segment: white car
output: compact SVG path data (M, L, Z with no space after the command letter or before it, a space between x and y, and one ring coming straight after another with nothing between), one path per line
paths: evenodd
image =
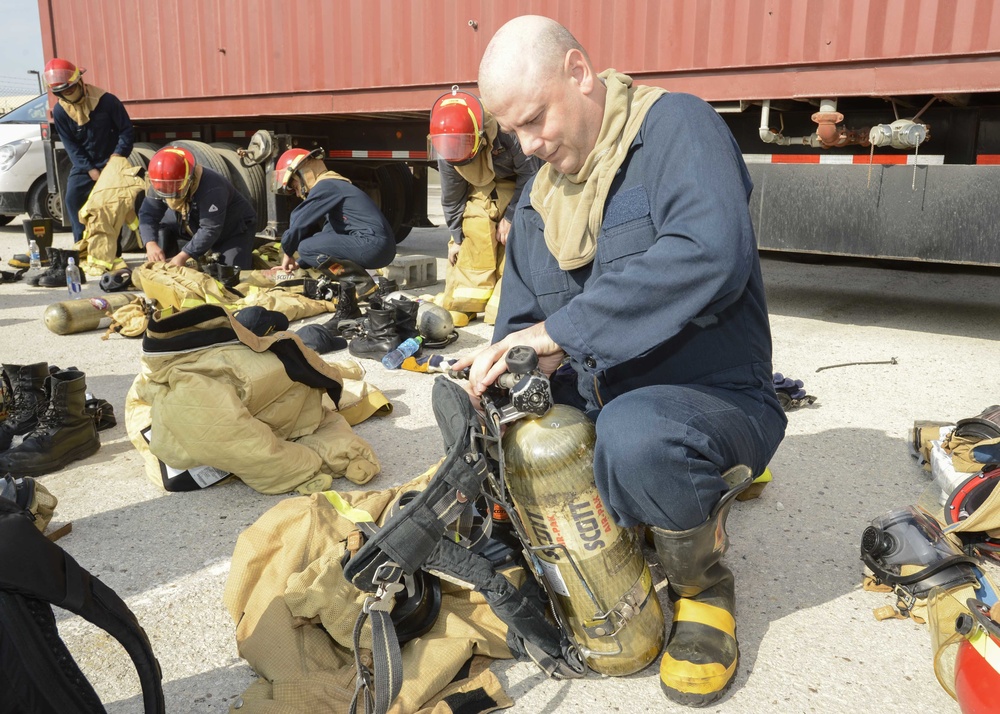
M60 195L48 193L44 149L40 125L47 122L48 106L48 96L43 94L0 117L0 225L7 225L18 215L27 213L33 218L51 218L57 231L60 227L63 209Z

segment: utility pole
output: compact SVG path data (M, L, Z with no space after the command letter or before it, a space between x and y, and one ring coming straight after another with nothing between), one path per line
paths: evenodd
M39 94L44 94L45 92L43 85L41 74L38 70L28 70L27 73L36 75L36 77L38 82Z

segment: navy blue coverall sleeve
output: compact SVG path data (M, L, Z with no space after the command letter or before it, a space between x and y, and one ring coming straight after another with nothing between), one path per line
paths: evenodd
M141 204L138 216L140 227L140 236L144 245L148 243L158 243L158 229L168 208L164 200L155 197L147 194Z
M440 178L441 200L442 209L451 239L457 244L461 244L464 238L462 226L464 212L470 191L470 185L451 164L444 160L438 159L438 169Z
M310 192L306 200L295 207L289 219L290 225L283 235L281 241L282 251L291 257L297 250L300 243L321 229L329 214L338 208L344 201L343 193L335 190L327 190L335 187L328 186L318 189L321 185L333 180L319 181Z
M644 152L641 163L648 175L627 175L617 191L634 190L634 200L647 200L656 241L645 250L637 249L621 270L605 271L588 283L586 289L545 319L548 333L561 348L592 371L608 369L642 355L678 334L690 321L715 314L733 303L741 294L749 278L756 244L747 204L751 187L739 149L724 122L707 103L690 95L667 94L650 109L628 161L634 161L636 152ZM595 261L610 251L616 257L627 255L628 246L616 245L614 217L608 214L607 206ZM505 273L504 295L509 291Z

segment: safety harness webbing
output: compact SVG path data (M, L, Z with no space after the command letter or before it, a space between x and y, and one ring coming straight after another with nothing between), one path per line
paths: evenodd
M357 686L351 710L353 714L359 700L364 700L367 714L384 714L402 686L401 657L389 613L402 576L423 570L481 593L494 612L516 636L515 649L520 648L550 676L564 678L583 676L584 671L567 663L568 638L548 620L538 584L530 577L522 590L497 571L498 562L476 552L448 537L455 535L448 528L482 492L489 473L488 459L472 447L471 431L478 428L478 419L464 390L452 381L439 377L431 390L434 409L448 454L426 488L390 517L380 529L372 524L358 524L371 537L344 566L344 576L362 591L376 593L367 599L355 628L355 657L358 668ZM372 624L374 678L357 656L359 630L369 618Z

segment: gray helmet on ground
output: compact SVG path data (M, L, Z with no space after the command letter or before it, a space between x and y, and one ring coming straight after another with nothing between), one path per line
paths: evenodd
M427 342L439 342L448 339L455 332L454 321L449 311L429 301L422 301L419 306L417 314L417 329Z

